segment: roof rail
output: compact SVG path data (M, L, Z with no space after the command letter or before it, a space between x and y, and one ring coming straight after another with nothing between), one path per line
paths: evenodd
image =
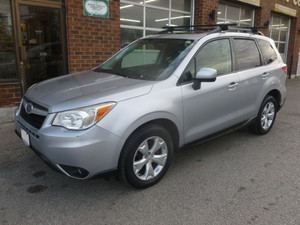
M265 26L263 27L231 27L230 30L235 31L244 31L249 32L254 34L258 34L264 36L264 34L258 30L261 29L269 29L269 26Z
M269 27L270 26L258 27L238 27L237 24L233 23L229 24L224 23L222 24L212 24L200 25L180 26L166 26L161 28L165 29L157 33L158 34L168 33L181 32L189 32L193 33L202 32L208 32L209 30L209 34L222 32L223 31L240 31L249 32L255 34L264 35L263 33L258 30L261 29L268 29Z

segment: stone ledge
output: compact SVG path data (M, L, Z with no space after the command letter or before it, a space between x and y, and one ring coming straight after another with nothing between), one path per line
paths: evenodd
M18 107L12 107L8 108L0 108L0 124L5 123L9 123L14 121L14 110Z

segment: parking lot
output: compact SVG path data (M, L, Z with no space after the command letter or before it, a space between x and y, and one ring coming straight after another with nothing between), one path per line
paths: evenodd
M284 107L279 113L274 126L270 133L264 136L258 136L253 134L246 128L192 148L182 150L174 155L173 162L166 176L156 185L144 190L137 190L127 186L115 177L82 181L72 179L51 170L15 135L13 123L0 123L0 224L155 224L182 224L225 225L262 224L279 225L290 224L295 225L300 224L300 79L287 80L288 97Z

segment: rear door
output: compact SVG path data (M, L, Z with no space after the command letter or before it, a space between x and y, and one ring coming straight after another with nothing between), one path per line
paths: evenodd
M239 77L239 90L238 111L238 115L237 120L240 121L246 120L256 115L258 106L258 101L261 101L261 94L263 91L264 84L268 78L269 72L262 67L263 61L262 63L261 55L256 42L255 39L238 38L234 38L233 41L234 51L236 62L236 66L237 74Z

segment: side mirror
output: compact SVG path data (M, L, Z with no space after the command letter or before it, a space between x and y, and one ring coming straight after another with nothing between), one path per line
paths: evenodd
M196 90L200 89L201 85L201 82L214 82L216 80L217 76L217 71L215 69L209 68L201 68L197 73L195 79L194 77L194 82L192 86L194 90Z

